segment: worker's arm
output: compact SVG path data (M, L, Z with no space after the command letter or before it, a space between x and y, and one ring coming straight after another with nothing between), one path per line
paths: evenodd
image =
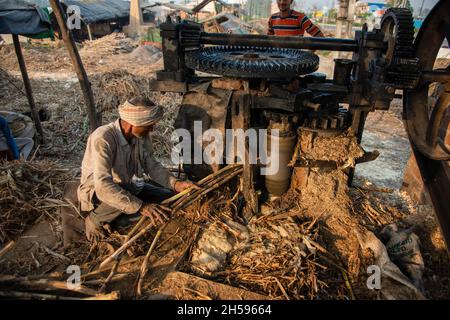
M96 197L101 201L128 214L133 214L139 211L143 203L140 199L121 187L121 186L113 181L112 170L112 159L114 159L114 153L119 152L116 148L115 144L108 142L104 137L91 137L94 139L93 144L93 155L94 169L93 178Z
M12 154L13 160L16 160L20 158L20 153L17 145L10 129L8 123L6 119L0 116L0 128L2 131L6 139L6 142Z
M268 21L268 35L274 35L274 32L272 24L272 20L270 18Z
M309 18L305 16L302 25L306 32L313 37L324 37L324 35L323 33L318 26L313 23Z
M148 139L144 139L142 151L142 162L144 166L145 173L149 175L152 180L169 189L171 189L177 192L180 192L191 187L198 188L196 184L190 181L179 180L172 175L169 170L154 158L153 146L150 138L146 138Z

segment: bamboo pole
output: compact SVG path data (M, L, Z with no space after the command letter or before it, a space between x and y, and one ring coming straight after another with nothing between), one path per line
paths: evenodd
M85 103L87 108L91 132L97 128L100 121L97 121L97 116L92 89L77 48L71 32L66 25L66 20L62 10L59 0L49 0L57 21L61 34L77 75L84 98Z
M39 135L39 139L41 143L45 143L44 133L41 125L38 113L36 109L35 103L32 90L30 81L26 67L25 61L23 56L19 39L19 36L15 34L12 34L12 37L16 54L18 61L26 93L26 94L31 111L32 118L35 124L36 129Z

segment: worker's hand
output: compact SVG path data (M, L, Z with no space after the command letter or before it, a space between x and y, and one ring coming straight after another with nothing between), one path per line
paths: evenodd
M144 204L139 211L141 215L148 217L153 225L162 224L169 220L168 215L169 215L171 210L168 208L164 206L156 204Z
M95 224L92 220L90 216L85 217L85 233L88 240L92 242L94 241L98 241L104 238L105 234L102 229Z
M200 189L200 188L198 185L191 181L185 180L187 181L183 181L179 180L180 181L176 181L174 185L174 190L179 193L180 192L181 192L184 190L189 188Z

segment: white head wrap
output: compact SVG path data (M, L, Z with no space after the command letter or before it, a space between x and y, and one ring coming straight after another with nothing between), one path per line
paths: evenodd
M162 117L164 112L162 107L158 105L150 106L139 105L135 105L131 103L127 99L123 104L119 106L118 110L120 118L125 121L134 126L149 126L159 121Z

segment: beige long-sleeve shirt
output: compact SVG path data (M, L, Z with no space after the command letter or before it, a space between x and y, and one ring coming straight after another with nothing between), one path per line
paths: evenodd
M133 176L142 178L144 173L154 181L172 190L177 179L153 157L153 149L150 136L143 138L133 138L129 144L121 130L119 120L97 128L88 139L81 170L81 184L78 190L78 197L80 201L82 211L89 211L94 209L93 202L94 193L99 200L128 214L136 213L144 202L118 184L127 183L132 183Z

